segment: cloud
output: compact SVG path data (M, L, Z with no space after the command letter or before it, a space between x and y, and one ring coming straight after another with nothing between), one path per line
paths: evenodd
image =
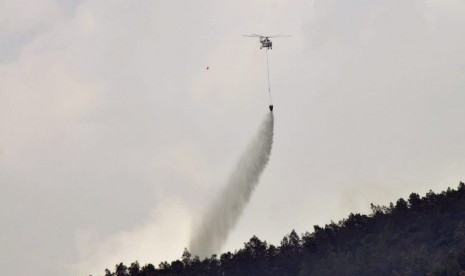
M0 1L0 34L8 36L14 36L41 30L47 29L55 25L63 19L63 16L59 6L55 0L47 0L39 2L28 0L13 1L15 2L7 1Z

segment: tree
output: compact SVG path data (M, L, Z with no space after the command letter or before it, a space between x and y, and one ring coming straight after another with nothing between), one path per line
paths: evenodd
M184 267L189 267L191 264L191 253L186 249L188 248L184 248L183 254L182 255L181 260L184 265Z
M422 201L421 200L420 196L416 193L411 193L408 200L409 204L409 205L412 209L416 209L420 207Z
M128 273L128 269L123 263L119 263L121 264L116 265L115 274L115 276L126 276L130 275Z
M128 270L129 274L129 275L133 276L137 276L141 275L140 266L138 262L137 261L132 263Z
M244 248L247 255L251 256L253 258L257 258L264 257L266 254L267 247L268 247L266 242L263 242L258 238L254 235L248 242L244 244Z
M155 266L151 264L148 264L141 268L141 274L144 276L155 276L157 272Z
M408 204L403 198L399 198L401 199L397 200L396 205L395 207L396 211L404 211L408 209Z

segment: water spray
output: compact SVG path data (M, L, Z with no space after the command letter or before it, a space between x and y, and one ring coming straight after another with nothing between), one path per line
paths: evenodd
M271 111L265 117L256 135L240 158L234 170L233 170L225 187L216 200L209 207L203 217L203 219L191 236L189 248L192 254L201 257L208 257L219 252L219 251L224 244L230 232L235 226L239 218L246 206L270 158L273 140L274 116Z

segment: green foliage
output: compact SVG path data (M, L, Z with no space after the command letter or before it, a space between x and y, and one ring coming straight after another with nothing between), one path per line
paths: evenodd
M407 201L401 198L395 204L391 203L388 207L371 204L372 213L370 215L352 214L337 223L332 222L324 227L315 226L312 233L307 232L300 236L293 230L283 239L278 247L271 245L255 236L245 243L243 248L234 253L223 253L218 259L216 255L201 260L185 249L180 260L169 263L163 262L156 268L150 264L141 268L136 261L128 268L121 263L115 266L115 272L105 270L106 276L198 275L352 275L456 275L465 276L465 184L461 182L457 190L450 189L438 194L430 191L423 197L415 193L411 194Z

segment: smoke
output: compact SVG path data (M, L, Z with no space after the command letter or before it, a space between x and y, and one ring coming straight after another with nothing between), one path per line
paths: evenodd
M206 257L218 252L221 248L226 240L230 231L234 228L238 219L249 200L254 189L258 183L261 174L265 168L269 160L271 153L273 138L274 119L272 111L265 118L259 129L257 134L241 157L230 177L228 182L225 188L217 199L210 207L205 214L203 220L200 225L191 237L190 246L190 250L193 254L202 257Z

